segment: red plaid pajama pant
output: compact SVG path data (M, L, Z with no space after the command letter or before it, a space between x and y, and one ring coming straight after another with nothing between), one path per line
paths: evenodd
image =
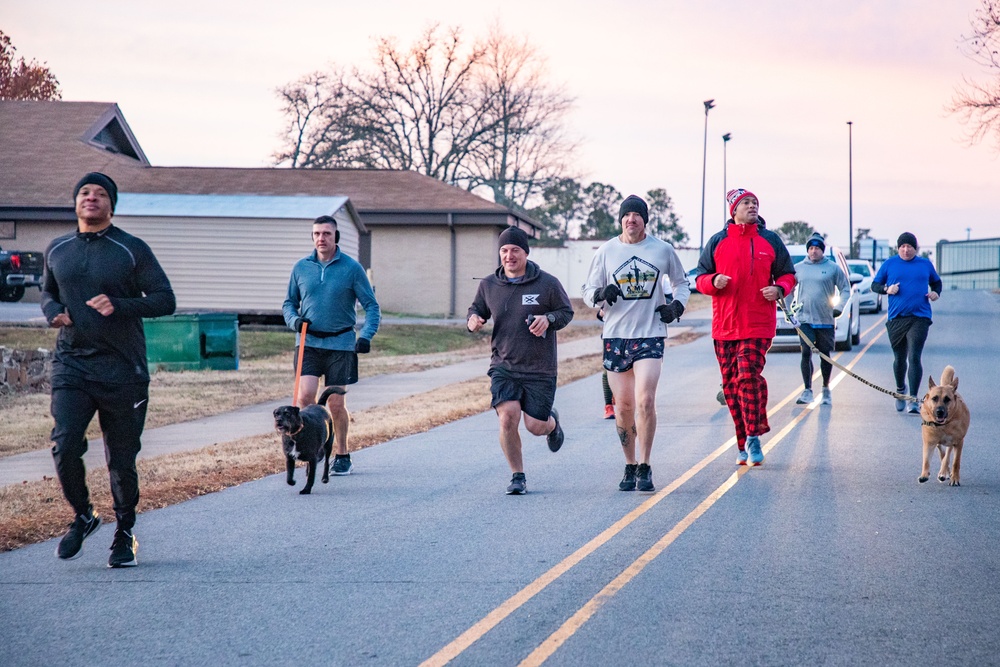
M748 435L761 435L770 431L767 419L767 404L768 392L766 380L761 376L766 360L766 353L771 344L771 338L753 338L741 340L714 340L714 346L722 377L722 384L724 397L734 422L738 446L741 451Z

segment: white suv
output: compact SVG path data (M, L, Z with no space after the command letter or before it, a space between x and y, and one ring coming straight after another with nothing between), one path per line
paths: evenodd
M880 313L882 310L882 295L872 291L871 287L875 273L870 262L862 259L848 259L847 264L852 274L856 274L861 277L861 281L857 284L859 295L859 304L862 312Z
M840 249L834 246L827 246L826 255L834 260L851 283L851 292L841 314L835 321L835 349L843 351L851 350L853 346L860 343L860 302L857 284L862 278L858 275L851 275L846 259ZM772 343L772 347L794 346L798 349L800 339L794 328L779 307L777 311L777 331ZM794 265L806 258L806 247L802 245L789 245L787 248ZM793 294L793 298L786 298L787 305L795 311L794 296L797 290Z

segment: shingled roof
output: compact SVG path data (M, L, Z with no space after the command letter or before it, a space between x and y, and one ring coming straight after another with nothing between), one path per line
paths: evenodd
M119 190L146 193L203 194L224 194L349 196L359 213L374 212L477 212L506 214L508 209L465 190L413 171L393 170L246 168L152 167L129 175L127 184L119 184Z
M83 174L90 171L102 171L118 181L127 179L129 174L148 167L149 163L116 104L91 102L0 101L0 206L19 207L72 207L72 187Z
M116 103L92 102L34 102L0 101L0 207L72 209L71 186L87 171L102 171L115 179L121 192L179 194L224 194L348 196L359 213L453 212L458 213L515 214L510 210L467 191L413 171L390 170L170 167L151 167ZM537 223L519 215L521 219L537 227Z

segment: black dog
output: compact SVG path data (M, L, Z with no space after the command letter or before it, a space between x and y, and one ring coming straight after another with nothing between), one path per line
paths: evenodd
M296 406L282 406L274 410L275 430L282 434L283 450L286 456L287 484L294 486L295 460L305 461L307 465L307 482L299 494L310 494L315 480L317 464L322 460L324 464L322 483L328 483L330 463L334 439L333 420L325 405L329 396L334 392L334 388L327 388L320 397L317 405L311 405L301 409Z

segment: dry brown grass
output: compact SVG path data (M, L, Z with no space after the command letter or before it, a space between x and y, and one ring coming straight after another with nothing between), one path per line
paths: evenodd
M138 464L142 496L140 511L156 509L284 471L284 461L275 435L267 434L222 443L198 450L140 460ZM357 412L352 415L351 450L355 451L391 440L422 432L434 427L488 410L490 401L489 378L483 377L412 396L379 408ZM0 488L0 552L52 538L64 532L70 515L57 479L48 479ZM595 374L600 368L600 353L560 362L559 386ZM105 468L88 471L88 484L95 509L105 517L113 517L112 502ZM688 343L702 334L688 333L667 340L667 346Z

